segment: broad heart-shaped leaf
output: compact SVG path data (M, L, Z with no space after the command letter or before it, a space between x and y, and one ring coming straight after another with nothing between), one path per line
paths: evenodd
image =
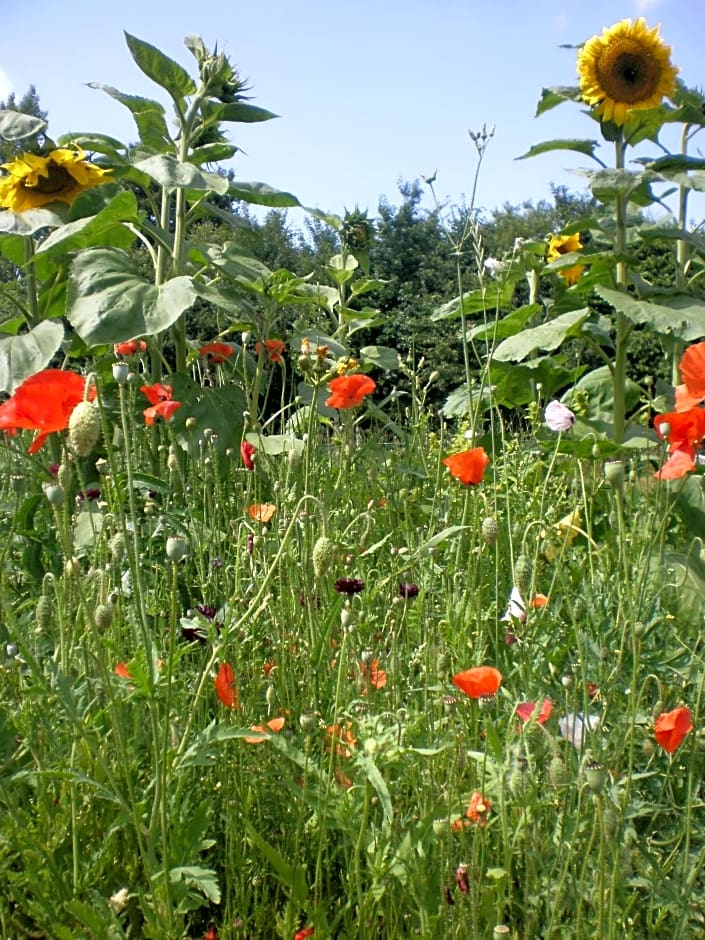
M364 347L360 349L360 356L364 365L373 365L386 371L394 371L400 368L399 354L395 349L384 346L374 345Z
M11 210L0 210L0 233L26 236L31 235L44 228L55 228L64 224L66 214L61 214L57 211L45 208L39 208L20 212L15 212Z
M528 320L542 310L542 306L538 304L529 304L515 309L501 320L492 322L488 324L480 324L467 331L469 339L491 342L507 338L516 334L523 330Z
M37 248L35 256L46 254L50 256L72 252L90 247L109 245L126 248L132 244L135 238L134 234L122 225L123 222L138 222L137 201L133 192L125 190L120 192L98 214L78 219L56 229Z
M213 192L223 195L228 191L229 185L228 178L222 175L203 171L191 163L181 162L171 155L159 154L140 161L134 164L134 169L147 175L166 189L172 189L181 188L200 191Z
M142 143L151 149L162 152L173 147L173 143L165 119L165 108L156 100L125 94L111 86L100 83L89 83L88 87L98 90L102 90L129 109L133 115Z
M651 557L650 574L653 579L653 591L658 592L662 604L670 614L683 618L694 618L701 622L705 595L705 569L699 555L700 537L693 540L689 554L667 552L661 557ZM676 499L676 510L687 527L694 535L705 536L705 502L703 502L702 477L690 477L684 486L669 486L669 490L679 489ZM690 481L695 480L694 486Z
M175 277L158 287L143 279L130 255L123 250L111 248L95 248L79 253L72 264L68 284L66 316L80 337L89 347L120 342L134 337L155 335L171 326L195 301L197 296L189 276Z
M35 135L43 130L47 125L43 119L14 110L0 110L0 137L6 140L20 140Z
M665 483L670 495L676 495L676 508L681 519L693 535L705 539L705 476L698 474L691 474L683 480L669 481Z
M525 159L545 153L558 150L566 150L578 152L597 160L595 153L595 149L599 146L599 142L595 140L585 139L553 139L532 146L527 152L515 159Z
M590 309L582 308L561 315L539 326L525 330L501 342L492 355L493 361L520 362L539 349L550 351L558 348L568 337L579 335L582 325L590 315Z
M514 292L514 283L511 279L502 283L498 282L489 283L486 287L465 293L462 298L457 297L437 308L430 318L434 321L459 318L462 310L466 317L481 312L493 313L510 305Z
M639 300L629 294L599 284L595 289L600 296L627 317L632 323L647 325L656 333L673 336L685 342L691 342L705 336L705 303L687 294L657 295L648 300Z
M124 33L126 42L134 60L140 69L153 81L165 89L176 102L180 102L185 96L192 95L196 90L196 85L187 71L179 64L167 56L154 46L126 32Z
M45 320L26 333L0 340L0 390L11 394L25 379L46 367L59 348L64 338L64 327L59 321Z
M578 171L589 178L591 190L595 198L602 202L608 203L616 200L618 195L623 195L636 204L643 207L650 205L655 201L650 184L653 179L653 174L625 169L602 169L595 171Z
M613 432L614 398L614 388L612 374L608 366L602 366L582 376L576 384L575 389L587 393L586 413L577 419L573 431L577 436L611 436ZM627 378L625 385L625 410L627 414L635 409L641 397L641 390L637 384ZM640 428L640 435L646 429Z
M230 183L228 193L231 197L245 202L275 208L301 207L299 200L292 194L277 190L262 182L244 182L238 181Z
M269 456L279 456L284 454L294 453L299 455L303 454L305 447L305 442L291 434L264 435L252 432L245 435L245 439L257 449L262 451Z
M544 88L535 113L536 117L549 110L566 101L581 101L580 91L577 86L555 86L557 87Z
M493 403L517 408L536 399L536 386L541 385L542 393L547 399L556 396L563 389L574 382L581 369L566 368L555 357L541 357L522 364L492 361L490 368L490 380L492 387L492 393L485 396L485 403L488 408Z
M204 388L185 375L175 374L168 378L173 390L173 398L181 403L181 407L174 413L170 423L178 444L195 459L201 460L207 455L204 451L203 430L209 427L217 435L207 447L214 447L218 454L224 456L228 449L238 450L242 439L243 413L246 406L244 394L239 386L234 385ZM186 427L188 418L195 419L195 427Z

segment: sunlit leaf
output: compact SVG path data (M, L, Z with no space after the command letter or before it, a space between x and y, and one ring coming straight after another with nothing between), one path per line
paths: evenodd
M47 366L59 348L64 338L64 327L59 321L45 320L28 332L0 340L0 390L11 394L24 380Z

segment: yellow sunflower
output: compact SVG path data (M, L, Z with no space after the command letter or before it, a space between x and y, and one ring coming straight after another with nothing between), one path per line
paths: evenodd
M102 169L85 160L85 153L79 148L72 149L63 148L53 150L46 157L26 153L1 167L8 173L0 178L0 207L19 212L39 207L52 202L60 201L70 204L82 190L98 185L110 179L110 171Z
M579 234L551 236L550 234L547 256L547 261L550 263L557 260L564 255L580 250L584 247L580 240ZM570 286L574 285L580 277L585 267L584 265L581 264L562 269L557 272L566 282Z
M642 17L633 21L626 19L603 31L601 36L595 36L586 42L578 56L577 69L580 80L580 89L583 99L595 109L595 114L600 118L620 126L625 123L631 110L657 107L664 97L673 96L678 69L670 61L671 48L663 43L659 35L659 27L649 28Z

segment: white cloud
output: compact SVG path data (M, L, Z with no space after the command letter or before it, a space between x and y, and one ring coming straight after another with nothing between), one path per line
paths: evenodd
M635 0L635 8L636 12L642 14L647 13L657 7L663 0Z
M0 68L0 100L5 100L13 90L13 86L11 81L7 74Z

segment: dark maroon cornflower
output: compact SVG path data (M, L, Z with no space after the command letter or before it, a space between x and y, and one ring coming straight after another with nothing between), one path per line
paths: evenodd
M75 499L77 507L80 507L85 500L90 501L94 501L100 498L101 494L100 489L93 487L88 487L85 492L82 490L77 492Z
M51 463L48 468L48 471L51 476L55 478L58 476L60 465L56 463Z
M246 541L246 549L248 554L252 555L254 551L254 537L253 533L248 533Z
M203 644L205 644L207 638L203 627L202 627L192 620L182 620L181 631L182 638L187 642L192 643L197 642Z
M414 583L399 583L399 596L405 599L409 600L417 597L419 593L419 587Z
M211 620L215 617L217 611L216 607L210 605L198 604L197 609L206 619Z
M221 558L217 557L213 559L212 564L212 568L214 569L218 569L222 567L223 566L223 562Z
M364 590L365 584L362 580L355 578L341 578L336 581L334 586L336 591L347 596L352 596Z

